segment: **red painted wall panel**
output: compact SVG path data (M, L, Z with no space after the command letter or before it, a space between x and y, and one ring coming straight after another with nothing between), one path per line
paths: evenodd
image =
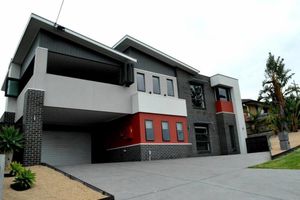
M187 122L186 117L178 116L163 115L153 114L143 113L139 113L140 120L141 136L141 142L144 143L188 143ZM146 139L145 126L145 120L151 120L153 121L154 133L154 141L147 141ZM166 120L169 124L170 137L170 141L163 141L162 135L162 131L161 122ZM183 123L184 137L184 141L178 141L177 139L176 122L179 122Z
M231 101L222 101L218 100L220 101L216 101L216 112L232 112L233 114L233 106Z
M106 139L106 145L107 149L141 143L188 143L188 139L187 122L186 117L178 116L165 115L145 113L138 113L133 115L129 115L120 119L114 121L110 123L109 127L107 128ZM145 120L153 120L154 136L154 141L146 141L145 124ZM162 135L162 131L161 122L165 121L169 122L170 137L170 141L163 141ZM178 141L177 139L176 122L181 122L183 125L184 137L184 141Z

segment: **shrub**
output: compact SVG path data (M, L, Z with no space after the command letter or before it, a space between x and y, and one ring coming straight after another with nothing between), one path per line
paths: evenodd
M20 133L18 129L16 129L12 126L4 126L0 134L0 150L5 153L6 152L17 151L23 148L24 139L22 134Z
M10 186L14 189L19 191L26 190L30 188L31 188L35 181L36 175L29 169L24 169L18 174L17 174L13 184Z
M10 165L10 174L11 176L15 176L19 174L20 173L25 169L22 165L21 163L16 162L12 162Z

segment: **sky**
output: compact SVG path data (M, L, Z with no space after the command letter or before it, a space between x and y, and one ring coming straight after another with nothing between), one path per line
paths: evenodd
M258 93L262 86L266 61L270 52L276 56L280 56L285 59L284 64L296 74L292 78L299 84L300 76L300 1L294 0L217 0L204 1L200 0L193 1L189 0L180 1L174 0L153 0L149 1L139 0L111 0L107 1L95 0L65 0L58 20L59 24L111 47L125 35L127 34L199 70L201 74L209 76L219 73L239 79L241 94L242 98L248 98L257 99ZM62 0L10 0L0 2L0 10L1 33L0 42L0 82L3 83L10 61L14 54L32 12L52 21L56 20ZM5 103L4 92L0 92L0 113L4 113Z

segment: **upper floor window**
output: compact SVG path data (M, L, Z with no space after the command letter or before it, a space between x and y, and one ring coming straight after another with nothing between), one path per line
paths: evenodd
M12 78L8 78L7 81L6 85L5 96L12 97L17 97L19 94L19 80L17 79Z
M161 94L160 87L160 81L159 77L155 76L152 77L153 81L153 93L156 94Z
M145 92L145 75L141 73L137 73L137 90L140 91Z
M176 125L177 137L178 141L184 141L184 136L183 127L183 123L180 122L176 123Z
M149 141L153 141L154 139L154 134L153 125L153 121L149 120L147 120L146 119L145 124L146 140Z
M169 79L167 79L167 95L170 96L174 96L174 89L173 80Z
M193 107L201 109L205 109L206 108L204 94L203 85L201 85L191 84L190 86L191 92L191 96Z
M230 90L229 88L217 87L216 90L216 94L217 100L230 101Z
M170 141L170 137L169 124L169 123L164 121L161 123L162 129L162 137L164 141Z

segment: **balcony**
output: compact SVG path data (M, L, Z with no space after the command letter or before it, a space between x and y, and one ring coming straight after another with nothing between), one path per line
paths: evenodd
M164 114L168 115L183 116L187 116L186 103L187 102L183 99L179 99L174 97L170 97L152 94L150 94L142 92L138 92L132 96L132 113L142 112L149 113Z
M45 99L44 104L45 106L65 108L79 109L86 110L99 111L121 113L127 114L131 114L131 95L135 92L135 88L131 87L127 87L111 84L80 79L50 74L46 74L44 82L45 84Z

